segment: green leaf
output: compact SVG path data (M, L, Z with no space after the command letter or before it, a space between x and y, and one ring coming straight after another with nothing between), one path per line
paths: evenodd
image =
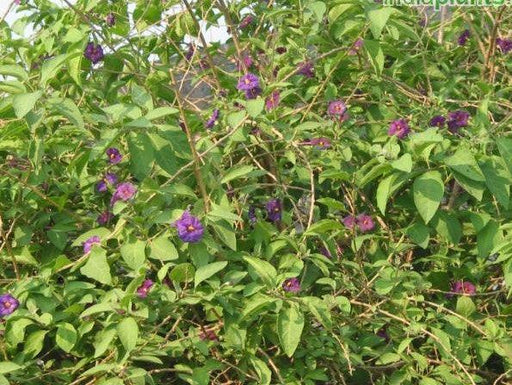
M242 166L233 168L228 171L221 180L221 183L227 183L231 181L232 180L239 178L248 174L254 170L254 166L243 165Z
M266 284L271 287L275 287L276 285L277 272L273 265L266 261L259 258L245 256L244 259L249 265L253 272L255 272L258 277Z
M248 100L246 103L246 108L247 112L250 117L254 118L260 115L263 110L265 101L261 97L257 97L259 98Z
M178 109L171 107L159 107L155 109L148 112L144 117L148 120L152 120L161 118L165 116L177 114L179 111Z
M485 178L476 160L470 150L466 148L459 148L454 155L450 157L445 160L446 165L455 171L474 181L481 182L485 181Z
M307 306L310 311L315 317L318 321L322 323L322 325L328 329L332 328L332 322L331 315L327 306L325 302L321 299L317 297L313 297L304 297L300 299L307 305Z
M145 261L145 249L146 243L140 240L136 240L128 243L124 243L120 250L122 258L130 269L137 271L142 267Z
M27 355L28 357L33 358L38 355L41 351L43 347L45 335L49 332L45 330L38 330L31 333L27 338L25 342L23 353Z
M216 262L206 265L202 266L198 268L195 274L195 288L202 282L206 280L212 276L226 267L228 263L227 261L219 261L221 262Z
M510 195L509 188L510 183L505 174L503 167L500 167L499 163L491 159L487 159L479 165L485 177L486 184L489 189L496 198L499 203L507 210L509 206Z
M149 137L144 133L130 132L128 139L128 144L130 152L130 168L132 172L137 179L142 180L149 175L155 158L154 149Z
M170 273L170 278L174 281L178 283L191 281L194 277L195 271L195 269L193 265L189 263L183 263L175 266Z
M449 214L440 210L435 217L432 224L438 233L451 243L454 244L458 244L462 236L462 228L459 221L453 214Z
M494 220L490 220L477 234L477 241L478 255L481 257L487 257L491 251L491 250L502 242L502 232L499 228L499 224Z
M501 155L510 174L512 174L512 138L497 138L496 141L498 148L499 151Z
M102 330L96 334L94 343L93 345L95 348L94 358L98 358L107 350L114 338L118 334L116 328L112 326Z
M398 159L392 162L391 161L391 166L396 169L408 173L412 171L413 162L412 159L411 155L408 153L406 153Z
M63 64L69 59L82 54L78 52L73 53L62 54L48 60L45 60L42 66L41 70L41 74L40 85L44 87L48 81L54 77L60 69Z
M110 267L107 261L106 255L106 251L98 246L93 246L89 255L87 263L79 271L84 275L99 282L107 285L111 284L111 278Z
M123 319L117 326L117 333L122 344L127 354L133 350L136 347L139 331L138 325L134 318L129 317Z
M418 211L425 223L429 222L435 214L439 206L444 193L444 186L441 175L438 171L430 171L421 175L415 179L413 186L414 202Z
M382 214L385 215L386 208L388 199L390 197L394 181L397 177L397 175L393 174L387 177L380 182L377 188L376 195L377 205Z
M13 96L13 102L12 100L13 108L15 113L18 118L22 118L26 116L34 107L36 103L42 95L42 91L38 91L31 93L17 94Z
M265 362L258 358L254 357L250 357L251 364L252 364L259 378L258 384L261 385L269 385L271 382L271 371L265 363Z
M465 190L479 201L482 200L485 187L484 183L474 180L465 176L464 175L454 171L453 175L455 179L463 188Z
M0 75L13 76L17 78L22 81L24 81L28 79L28 75L27 73L21 66L17 65L0 65Z
M15 363L7 361L3 361L5 362L0 362L0 374L4 374L12 372L18 370L22 368L23 367Z
M169 240L167 236L162 236L156 238L149 243L150 247L150 258L157 259L162 261L166 261L178 259L179 255L177 250L174 244Z
M211 226L222 242L232 250L237 251L237 241L236 234L231 224L224 220L216 220L218 221L212 222ZM210 216L213 213L209 213Z
M459 296L456 307L456 312L461 315L467 317L471 315L476 309L476 307L472 300L467 296Z
M72 324L68 323L65 323L58 325L56 336L56 344L63 350L68 353L70 352L75 345L78 338L77 332Z
M284 306L279 313L277 321L277 327L280 343L285 353L288 357L292 357L300 341L304 325L304 317L297 305L292 303L288 306Z
M384 68L384 54L380 44L378 41L365 40L364 47L368 55L369 60L374 68L377 75L381 75Z
M366 13L367 18L370 24L370 29L375 39L379 39L381 35L382 31L388 20L390 16L394 11L394 9L390 7L381 7L379 8L369 9Z
M412 241L424 249L426 249L428 246L430 236L430 232L429 228L421 223L417 222L412 226L408 228L406 232L408 236L412 239Z
M344 229L340 222L335 220L329 219L324 219L312 224L310 228L303 234L307 236L312 235L319 235L327 233L331 231Z
M53 98L46 101L53 111L55 111L69 119L70 122L80 129L84 129L84 121L81 114L79 109L75 103L70 99L59 99Z

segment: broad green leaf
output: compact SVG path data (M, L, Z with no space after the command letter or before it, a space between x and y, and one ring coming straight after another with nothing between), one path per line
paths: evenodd
M36 103L42 95L42 91L38 91L31 93L17 94L13 96L13 102L12 100L13 108L15 113L18 118L22 118L26 116L34 107Z
M28 79L28 75L27 73L21 66L17 65L0 65L0 75L13 76L17 78L22 81L24 81Z
M193 265L189 263L183 263L175 266L170 273L170 278L178 283L184 282L188 282L193 280L195 272L195 269Z
M485 190L485 184L482 182L476 181L468 177L455 171L454 170L453 175L455 179L463 188L465 190L479 201L481 201L483 197L483 194Z
M413 162L412 159L411 154L407 153L403 155L398 159L391 162L391 166L396 169L408 173L412 171Z
M254 357L250 357L251 364L252 364L259 378L258 385L269 385L271 382L271 375L272 375L271 371L268 367L265 362L258 358L253 356Z
M415 179L413 186L414 202L419 213L427 225L435 214L443 197L444 191L444 186L441 175L438 171L430 171L421 175Z
M459 296L458 300L457 298L456 311L457 313L465 317L469 317L476 309L476 307L472 300L467 296Z
M252 257L245 256L244 259L260 279L269 286L275 287L276 285L277 272L273 265L266 261L260 258Z
M150 249L150 258L157 259L164 261L174 260L179 258L178 252L174 244L169 240L167 236L161 236L156 238L149 243Z
M7 361L3 361L5 362L0 362L0 374L4 374L12 372L18 370L22 368L23 367L15 363Z
M364 47L368 55L370 62L374 68L377 75L381 75L384 68L384 54L380 44L378 41L365 40Z
M48 81L54 77L60 69L65 62L69 59L82 54L78 52L73 52L75 53L70 53L62 54L50 59L44 61L41 70L41 74L40 85L44 87Z
M130 269L137 271L142 267L145 261L145 249L146 243L140 240L131 240L133 241L123 244L120 250L122 258Z
M133 350L136 346L139 333L138 323L132 317L128 317L122 319L117 326L117 333L122 344L127 354Z
M303 235L318 235L325 234L332 231L344 229L340 222L335 220L329 219L324 219L312 224L309 228Z
M78 338L77 332L72 324L68 323L63 323L58 326L56 336L56 344L63 350L68 353L72 350L76 343Z
M227 183L231 181L232 180L239 178L248 174L255 169L254 168L253 166L243 165L242 166L233 168L228 171L221 180L221 183Z
M439 211L432 221L432 225L440 235L453 244L458 244L462 235L462 229L461 225L459 221L455 215L443 211Z
M128 144L130 152L130 168L132 172L137 179L142 180L148 176L152 168L155 157L153 146L148 136L144 133L131 132L128 138Z
M380 182L377 188L376 195L377 205L382 214L385 215L386 208L388 200L391 194L392 187L397 175L393 174L387 177Z
M114 338L118 334L116 328L112 327L107 328L102 330L96 334L94 343L93 345L95 348L94 358L98 358L107 350Z
M480 164L480 166L485 177L486 185L496 198L499 203L507 210L509 206L510 196L510 185L512 181L507 179L505 170L499 166L499 163L490 159L488 159Z
M481 257L487 257L492 250L503 241L502 236L502 232L499 228L499 224L494 220L490 220L477 234L477 241L478 255Z
M261 97L257 97L259 98L248 100L246 103L246 109L249 116L254 118L260 115L263 110L265 101Z
M195 288L202 282L206 280L218 272L222 270L227 266L228 262L226 261L219 261L221 262L216 262L206 265L200 267L196 270L195 277Z
M61 99L52 98L47 101L48 104L52 110L68 118L70 122L80 129L84 129L84 121L81 114L79 109L75 103L69 98Z
M161 118L165 116L177 114L179 111L178 109L171 107L158 107L148 112L144 117L148 120L152 120Z
M99 282L107 285L111 284L111 278L110 267L107 261L106 255L106 251L101 248L97 246L93 246L92 248L86 264L79 271L84 275Z
M390 16L395 10L391 7L378 7L380 8L369 9L366 14L368 20L370 24L370 29L375 39L379 39L381 35L382 31L388 20Z
M25 342L24 347L23 353L27 355L28 357L33 358L39 354L43 348L44 340L45 337L48 332L47 330L38 330L29 334Z
M292 303L287 306L282 307L277 320L277 327L280 343L285 353L288 357L292 357L300 341L304 325L304 317L298 306Z
M454 171L458 172L466 177L475 181L482 182L486 180L476 160L470 150L466 148L459 148L455 154L445 160L446 165Z
M512 138L499 138L495 140L498 147L498 149L501 155L510 174L512 174Z
M302 302L306 304L308 308L318 321L322 323L322 325L328 329L332 328L332 320L331 315L326 303L320 298L316 297L308 296L310 297L305 297L301 298Z
M424 249L426 249L429 243L430 233L429 227L426 226L421 223L417 222L412 226L408 228L406 233L411 239L415 243Z

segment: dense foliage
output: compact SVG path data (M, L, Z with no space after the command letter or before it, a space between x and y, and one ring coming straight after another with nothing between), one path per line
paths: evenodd
M511 51L512 18L508 8L451 8L438 13L413 7L392 8L368 0L277 1L79 0L75 1L13 0L9 11L20 15L15 23L0 22L0 247L2 292L0 298L0 385L9 384L323 384L504 384L512 378L512 225ZM214 42L208 28L227 25L227 43Z

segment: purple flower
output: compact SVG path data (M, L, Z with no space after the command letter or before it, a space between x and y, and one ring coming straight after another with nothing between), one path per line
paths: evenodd
M361 232L366 232L370 231L374 229L375 225L372 219L372 217L366 214L361 214L356 217L357 226L359 227L359 228Z
M391 341L389 335L387 331L387 327L385 326L384 326L378 330L376 334L378 337L382 338L387 342Z
M118 149L116 148L109 148L106 150L106 154L108 158L109 162L109 163L114 164L121 162L122 158L122 156Z
M346 227L349 229L354 229L354 228L356 224L356 218L352 215L351 215L344 217L342 221L345 227Z
M128 182L124 182L119 184L118 184L114 193L112 196L111 201L111 206L113 206L118 200L127 201L134 197L135 193L136 195L137 190L136 186Z
M194 54L195 52L195 46L193 44L189 44L187 52L185 54L185 58L188 60L190 60Z
M19 306L19 301L12 296L12 295L7 293L7 294L0 295L0 317L4 317L5 316L13 313Z
M204 233L204 229L201 223L197 217L191 215L188 210L183 213L181 218L176 221L173 226L177 228L179 238L184 242L188 242L193 243L199 242L202 238Z
M245 92L245 96L247 100L249 100L257 98L262 92L261 88L258 87L253 89L247 90Z
M428 21L427 17L423 16L425 17L421 17L418 23L420 27L424 27L426 26Z
M476 293L476 288L474 284L468 281L459 280L461 281L452 282L451 289L452 293L457 294L468 295L470 296Z
M218 338L214 330L210 330L206 329L205 330L201 330L198 335L201 340L206 341L206 340L213 341L218 341Z
M99 245L101 241L99 236L93 236L89 238L84 242L83 243L83 250L84 254L86 254L90 252L94 244L98 244Z
M314 72L313 63L310 61L306 61L298 64L296 74L299 74L304 76L308 78L313 78L314 76Z
M390 125L388 131L388 135L391 136L395 135L396 136L400 139L404 138L410 133L410 129L408 124L406 120L404 119L399 119L390 123Z
M504 54L507 54L508 52L512 51L512 40L508 39L504 39L498 38L496 40L496 44Z
M267 219L272 222L276 222L280 221L282 217L282 213L281 202L279 199L273 199L266 203L267 217Z
M259 80L257 76L251 73L248 73L242 76L241 76L238 82L237 87L238 90L242 90L246 91L255 89L259 88Z
M100 225L104 225L108 223L113 218L113 214L111 213L107 210L106 210L100 214L97 219L97 223Z
M356 55L357 53L363 45L364 44L364 40L362 38L358 38L353 44L351 48L348 53L350 55Z
M294 278L290 278L285 280L282 285L283 290L284 290L288 292L296 293L300 291L301 290L300 283L299 279L295 277Z
M343 116L347 110L347 108L344 102L340 100L330 101L328 108L328 114L331 116L340 117L338 116Z
M448 123L447 121L449 131L453 133L457 132L460 128L467 126L470 115L468 112L461 110L457 111L448 113Z
M331 259L332 257L331 253L325 246L321 246L319 252L320 250L320 253L326 257Z
M276 90L272 92L272 94L268 97L266 98L265 105L266 110L269 111L277 107L280 101L280 92Z
M287 48L285 47L284 47L280 46L282 47L278 47L277 46L276 51L278 54L283 54L287 52Z
M211 116L206 123L205 127L211 129L215 124L219 117L219 110L215 108Z
M142 285L137 288L137 295L141 298L146 298L148 294L149 291L154 284L152 280L148 279L146 279L142 284Z
M244 55L242 59L238 64L238 70L241 71L245 68L248 68L252 66L253 62L253 61L250 55Z
M113 13L109 13L106 17L105 21L106 21L107 26L111 27L114 26L116 21L115 16Z
M331 147L331 143L329 139L324 137L320 137L318 138L314 138L302 143L301 144L314 146L319 149L327 149Z
M252 205L250 205L248 211L248 218L250 223L252 224L256 223L257 219L256 213L255 211L255 207Z
M102 180L99 181L96 186L98 192L103 192L107 191L109 185L115 185L117 182L117 178L116 174L112 173L107 173Z
M467 41L470 36L470 31L467 29L466 28L458 38L458 42L459 46L463 46L465 45Z
M445 117L440 115L435 115L430 121L429 125L432 127L438 127L440 128L444 126L446 122L446 118Z
M253 22L254 18L252 15L248 15L244 17L240 23L239 26L240 29L244 29L248 26Z
M84 56L88 59L94 64L98 63L100 61L104 58L104 54L101 45L95 45L94 43L90 42L89 42L86 47L85 51L84 52Z

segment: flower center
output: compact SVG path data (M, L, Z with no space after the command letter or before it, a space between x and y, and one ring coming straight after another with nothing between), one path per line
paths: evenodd
M249 85L251 82L249 78L246 78L245 80L245 84Z
M11 303L8 301L4 302L3 304L5 308L9 308L11 307Z
M325 143L323 141L319 141L321 142L318 142L319 147L320 146L324 146Z
M191 232L195 230L195 227L193 225L189 225L187 228L187 231Z
M277 207L276 207L272 210L275 212L279 212L281 210Z

